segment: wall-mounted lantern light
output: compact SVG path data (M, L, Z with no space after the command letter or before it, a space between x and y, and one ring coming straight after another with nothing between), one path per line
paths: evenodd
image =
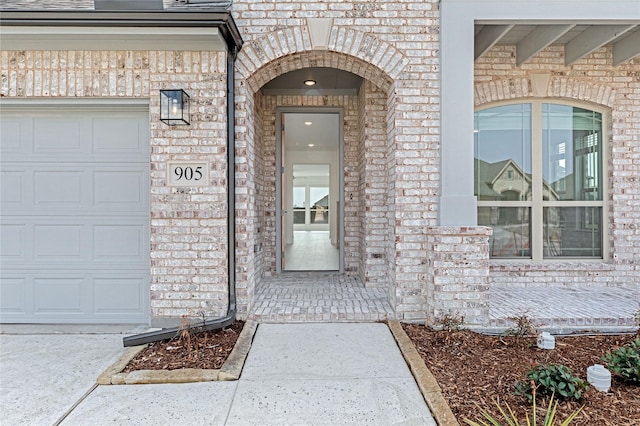
M190 98L188 94L182 90L160 90L160 120L170 126L181 125L190 125Z

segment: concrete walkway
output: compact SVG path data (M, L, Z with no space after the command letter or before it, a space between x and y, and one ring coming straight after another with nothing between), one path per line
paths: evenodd
M260 324L241 377L239 381L186 384L95 386L95 378L123 352L120 335L1 335L0 409L3 424L53 425L60 420L62 425L115 425L119 424L160 425L334 425L342 424L375 425L436 425L387 326L379 323L305 324Z

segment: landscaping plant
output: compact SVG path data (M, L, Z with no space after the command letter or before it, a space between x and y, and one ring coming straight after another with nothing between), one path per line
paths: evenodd
M459 315L459 313L448 313L434 319L433 324L432 324L435 328L440 329L446 331L450 333L454 333L459 331L463 328L464 322L464 316Z
M525 423L521 423L509 405L505 403L506 409L497 402L495 404L502 418L507 423L501 423L499 416L495 416L487 410L483 409L476 404L476 406L480 412L481 417L476 417L475 420L463 419L467 424L471 426L537 426L537 414L535 391L535 386L533 392L531 418L525 413ZM555 426L557 421L560 421L556 418L557 412L558 402L554 400L553 394L548 404L542 426ZM582 407L569 415L565 420L559 422L559 426L569 426L582 410Z
M519 341L523 338L529 336L534 336L538 334L539 325L534 322L530 317L527 312L525 312L519 316L513 317L509 317L508 320L513 322L514 326L506 330L502 335L509 336L514 336L514 343L517 347Z
M182 315L181 324L179 328L176 336L178 340L184 344L186 348L190 351L195 347L194 343L192 339L194 333L194 329L191 323L186 315Z
M516 382L516 393L527 396L530 400L534 398L535 392L539 392L542 395L556 395L557 398L578 400L582 397L582 392L587 390L588 386L587 382L573 375L572 370L564 365L559 365L539 364L526 373L527 380Z
M629 344L618 348L617 350L608 353L601 358L606 364L607 368L614 374L624 380L640 386L640 337L629 343Z

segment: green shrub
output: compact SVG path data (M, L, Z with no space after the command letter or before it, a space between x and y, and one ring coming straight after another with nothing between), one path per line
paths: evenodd
M526 395L529 399L533 399L534 391L542 395L551 395L555 394L558 398L565 399L574 399L578 400L582 397L582 392L589 388L587 382L573 375L572 370L564 365L539 364L526 373L527 380L516 382L516 394Z
M502 407L496 402L495 403L498 409L500 416L495 416L487 410L476 405L480 413L474 420L464 419L465 423L471 426L537 426L536 405L535 395L532 399L532 403L531 418L527 413L525 416L526 423L521 423L509 405L506 403L506 409ZM554 401L554 397L552 396L546 411L542 426L554 426L556 423L556 417L558 402ZM578 416L582 409L581 407L564 420L560 422L560 426L568 426ZM505 422L501 424L500 415Z
M620 377L624 380L635 384L640 385L640 337L629 344L621 347L614 351L608 353L601 358L606 364L608 369L614 374Z

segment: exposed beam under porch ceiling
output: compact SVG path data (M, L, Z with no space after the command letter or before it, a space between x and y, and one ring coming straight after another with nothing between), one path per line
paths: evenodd
M628 36L613 45L613 65L619 65L635 57L640 56L640 28Z
M513 25L492 25L490 26L486 26L475 36L474 45L474 59L478 59L480 57L492 47L508 32L515 26Z
M538 26L520 41L516 46L516 61L517 67L521 65L537 53L551 44L570 30L576 26L574 25L550 25L546 26Z
M633 25L606 25L604 26L591 26L582 33L570 41L565 46L565 65L569 66L593 51L611 42L633 28Z
M564 45L565 53L565 64L569 66L594 51L606 45L611 45L613 49L613 65L619 65L640 55L640 25L630 21L618 23L570 22L560 22L548 23L534 22L504 23L492 22L476 23L474 46L476 60L495 45L516 45L516 65L520 66L546 47L554 43Z

